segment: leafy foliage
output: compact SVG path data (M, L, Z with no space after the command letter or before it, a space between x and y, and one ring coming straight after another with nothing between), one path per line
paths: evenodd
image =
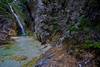
M99 41L95 42L94 42L91 40L87 40L86 39L85 44L82 45L83 47L87 49L92 48L100 48L100 42Z
M71 25L67 28L71 31L78 31L79 29L77 27L76 29L74 25Z
M11 12L8 4L10 3L12 7L13 7L15 11L21 18L25 20L26 18L22 11L19 7L20 6L12 2L15 0L0 0L0 17L2 17L3 18L4 16L4 19L8 18L12 18L12 16L13 16ZM20 0L21 3L25 3L27 1L25 0Z
M86 17L82 17L80 21L79 27L85 27L83 26L88 27L92 27L93 25L93 23L89 21Z
M80 22L77 26L77 28L75 25L71 25L67 27L70 31L70 35L73 31L76 32L80 32L85 34L89 34L89 31L84 28L88 27L89 28L93 28L93 22L91 22L88 20L89 19L83 16L80 20Z
M12 3L14 1L12 0L1 0L1 2L8 4L8 3Z
M49 1L47 0L41 0L45 3L47 3Z
M6 1L4 2L3 1L0 1L0 17L2 17L4 20L8 18L11 18L12 14L9 12L9 7L8 4L5 4L8 3ZM5 2L6 2L6 3Z
M27 0L19 0L20 2L24 4Z

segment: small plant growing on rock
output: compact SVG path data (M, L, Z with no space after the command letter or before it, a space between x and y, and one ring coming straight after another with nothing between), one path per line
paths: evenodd
M82 47L87 49L94 48L100 48L100 42L99 41L95 42L94 42L91 40L87 40L86 39L85 44L81 45L84 46Z

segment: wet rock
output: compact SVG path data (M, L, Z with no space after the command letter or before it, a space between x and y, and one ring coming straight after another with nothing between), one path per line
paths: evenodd
M0 32L0 44L7 43L9 43L9 41L7 37L8 37L8 33L4 32Z
M16 35L17 34L16 29L16 23L11 19L8 20L3 23L4 32L5 30L8 34L9 35Z
M16 35L16 33L15 30L16 32L15 26L16 22L15 24L11 19L5 21L2 19L1 18L0 25L0 44L5 43L9 43L10 37L8 36L12 35Z
M47 55L46 53L46 58L41 59L40 61L36 63L33 67L43 67L50 62L51 59L54 55L54 53L48 53Z

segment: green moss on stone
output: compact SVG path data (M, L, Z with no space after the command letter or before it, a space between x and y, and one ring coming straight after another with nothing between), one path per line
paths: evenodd
M18 60L16 61L25 60L29 57L25 56L13 56L9 59L14 60Z
M49 1L47 0L42 0L42 2L47 3Z
M100 42L99 41L95 42L94 42L91 40L87 40L86 39L85 44L81 45L84 46L82 47L87 49L94 48L100 48Z
M37 59L37 57L34 57L34 58L22 66L23 67L32 67L35 63L36 65Z

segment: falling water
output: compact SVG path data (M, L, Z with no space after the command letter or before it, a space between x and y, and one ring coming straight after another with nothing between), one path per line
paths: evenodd
M11 11L15 17L17 21L21 31L20 31L22 35L25 35L25 32L24 27L23 27L19 18L14 12L14 11L11 5L9 5L11 10Z

